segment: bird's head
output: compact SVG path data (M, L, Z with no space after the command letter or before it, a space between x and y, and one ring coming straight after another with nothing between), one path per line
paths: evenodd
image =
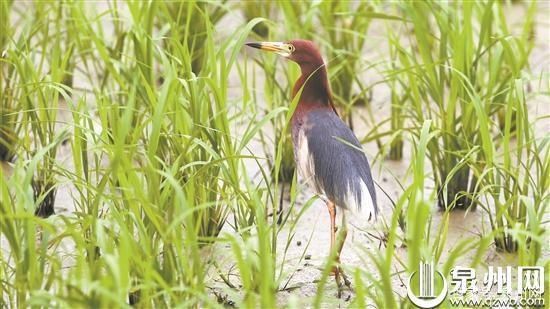
M274 52L282 56L299 64L303 69L305 66L315 68L323 65L323 60L318 48L312 41L297 39L286 42L261 42L245 43L248 46L266 51Z
M300 67L302 75L297 81L293 88L292 98L303 88L303 90L300 101L308 101L315 102L322 101L332 106L332 96L328 82L326 68L318 48L312 41L297 39L286 42L263 42L245 43L248 46L266 51L274 52L284 57L297 63ZM335 111L334 107L331 108Z

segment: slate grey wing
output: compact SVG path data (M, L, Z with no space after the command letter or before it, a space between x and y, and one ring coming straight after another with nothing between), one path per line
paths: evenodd
M368 218L375 217L378 211L375 188L369 164L365 154L361 151L362 147L355 135L343 121L334 113L328 113L323 110L309 112L301 129L300 138L302 142L297 160L299 165L306 165L302 168L311 178L319 194L323 194L338 206L366 213ZM350 146L354 145L357 149Z

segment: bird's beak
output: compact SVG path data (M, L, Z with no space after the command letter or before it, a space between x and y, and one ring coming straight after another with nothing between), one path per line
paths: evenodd
M292 45L287 43L279 42L254 42L250 43L246 43L246 45L254 48L261 49L261 50L274 52L280 55L285 57L289 57L294 49Z

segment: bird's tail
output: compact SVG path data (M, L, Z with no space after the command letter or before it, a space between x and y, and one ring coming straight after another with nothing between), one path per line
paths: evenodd
M371 188L362 180L357 181L354 186L349 186L351 188L347 194L348 199L347 204L354 215L358 217L362 222L367 221L372 222L376 221L378 210L376 200L376 194L373 187Z

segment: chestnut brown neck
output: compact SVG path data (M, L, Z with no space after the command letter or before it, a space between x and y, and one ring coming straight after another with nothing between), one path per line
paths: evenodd
M292 99L296 96L302 87L303 87L299 102L299 105L307 104L310 105L322 105L331 106L331 94L328 82L326 67L322 62L319 63L306 63L300 64L302 74L295 84L292 93Z

